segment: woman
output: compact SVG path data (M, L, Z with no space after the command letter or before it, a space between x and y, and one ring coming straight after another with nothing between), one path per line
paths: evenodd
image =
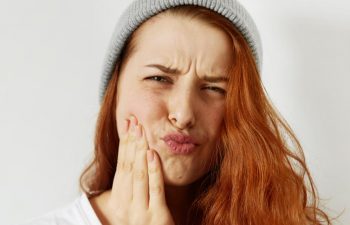
M46 216L46 221L56 220L65 224L156 224L163 225L182 224L248 224L252 225L277 224L331 224L328 215L319 209L316 189L306 165L301 146L290 128L269 102L261 81L260 75L262 55L259 35L253 21L243 7L233 0L192 2L137 0L124 12L117 25L107 56L101 86L101 107L96 130L94 159L80 177L83 196L71 206L57 213Z

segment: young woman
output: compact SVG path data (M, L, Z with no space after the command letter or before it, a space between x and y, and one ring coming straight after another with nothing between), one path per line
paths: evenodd
M125 225L133 224L172 225L202 224L209 225L233 224L242 225L282 225L331 224L328 216L318 207L318 196L304 158L301 146L290 128L269 102L260 77L262 55L260 39L254 23L243 7L233 0L183 1L137 0L124 12L116 28L107 56L101 86L101 107L96 130L94 159L80 177L82 196L73 204L57 213L52 213L40 220L50 222L55 221L59 224L102 224Z

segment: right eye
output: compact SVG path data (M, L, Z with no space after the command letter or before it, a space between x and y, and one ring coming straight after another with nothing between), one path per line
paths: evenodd
M171 79L165 76L149 76L151 77L147 77L144 79L158 82L163 82L161 83L166 82L171 83Z

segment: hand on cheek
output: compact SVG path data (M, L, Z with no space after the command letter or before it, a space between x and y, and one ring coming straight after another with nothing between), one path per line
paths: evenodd
M163 176L158 154L154 150L150 150L147 141L143 126L139 124L136 118L132 116L130 119L125 120L120 133L120 140L118 152L118 159L117 168L114 179L111 194L108 200L109 213L108 217L111 224L121 225L134 224L149 224L170 225L174 224L171 214L166 204Z

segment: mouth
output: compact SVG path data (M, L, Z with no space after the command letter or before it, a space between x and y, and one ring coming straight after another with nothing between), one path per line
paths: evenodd
M172 133L167 135L163 138L162 139L166 144L168 146L168 150L172 153L174 154L187 155L193 152L197 149L198 143L192 136L185 135L178 133Z
M165 142L169 148L169 149L172 153L177 154L186 155L192 153L196 149L196 145L195 145L191 143L178 143L174 141L170 140L169 141L165 141Z

